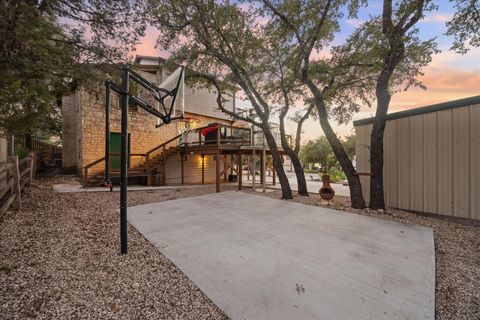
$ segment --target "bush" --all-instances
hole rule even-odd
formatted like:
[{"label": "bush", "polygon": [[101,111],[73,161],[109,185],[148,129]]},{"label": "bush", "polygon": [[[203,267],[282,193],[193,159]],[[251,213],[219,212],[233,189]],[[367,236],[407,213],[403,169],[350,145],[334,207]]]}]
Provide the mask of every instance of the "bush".
[{"label": "bush", "polygon": [[319,169],[304,169],[304,173],[319,173]]},{"label": "bush", "polygon": [[331,168],[328,172],[328,173],[330,176],[330,180],[333,182],[339,182],[345,180],[346,180],[346,176],[344,172],[341,170],[335,168]]},{"label": "bush", "polygon": [[19,159],[22,159],[27,157],[29,153],[29,150],[27,148],[20,146],[15,146],[14,153],[14,154],[18,156]]}]

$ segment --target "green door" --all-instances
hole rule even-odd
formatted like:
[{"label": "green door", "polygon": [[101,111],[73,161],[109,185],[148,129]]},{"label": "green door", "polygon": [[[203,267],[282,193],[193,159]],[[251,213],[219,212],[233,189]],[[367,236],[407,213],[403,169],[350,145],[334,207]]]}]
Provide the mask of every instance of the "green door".
[{"label": "green door", "polygon": [[[118,154],[116,155],[111,155],[110,157],[111,169],[120,168],[120,164],[121,142],[121,134],[119,133],[115,133],[111,132],[110,135],[110,154]],[[130,134],[128,134],[128,167],[130,167]]]}]

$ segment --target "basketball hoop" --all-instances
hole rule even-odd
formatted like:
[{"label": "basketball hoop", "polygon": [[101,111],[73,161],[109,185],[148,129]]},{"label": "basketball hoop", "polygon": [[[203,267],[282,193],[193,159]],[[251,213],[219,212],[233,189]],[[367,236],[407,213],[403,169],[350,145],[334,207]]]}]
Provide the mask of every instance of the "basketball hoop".
[{"label": "basketball hoop", "polygon": [[177,130],[178,134],[181,134],[181,142],[186,143],[188,143],[190,133],[194,133],[195,131],[198,127],[201,121],[197,118],[189,116],[185,116],[181,119],[180,119],[176,122]]}]

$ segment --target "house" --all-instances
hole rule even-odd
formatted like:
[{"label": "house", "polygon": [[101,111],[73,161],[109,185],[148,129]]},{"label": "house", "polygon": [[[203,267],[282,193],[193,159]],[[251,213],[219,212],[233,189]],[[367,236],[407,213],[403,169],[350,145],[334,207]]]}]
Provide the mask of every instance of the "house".
[{"label": "house", "polygon": [[[480,96],[467,98],[400,112],[388,114],[384,140],[384,187],[386,206],[407,210],[480,220]],[[357,166],[358,172],[370,172],[370,135],[372,128],[373,118],[355,121]],[[364,197],[368,204],[370,196],[370,177],[362,175],[361,180]]]},{"label": "house", "polygon": [[[227,180],[227,173],[233,175],[237,169],[237,163],[241,157],[241,148],[254,145],[250,127],[234,125],[234,119],[217,108],[216,93],[204,88],[186,87],[184,96],[185,116],[189,121],[179,121],[156,128],[157,118],[143,110],[135,107],[129,107],[129,177],[137,183],[156,184],[210,183],[217,182],[220,174]],[[105,147],[105,89],[99,88],[92,93],[84,89],[79,89],[62,99],[62,122],[63,140],[62,165],[64,172],[74,172],[82,176],[86,184],[90,185],[103,183]],[[120,165],[119,155],[120,149],[120,111],[118,98],[113,98],[111,102],[110,115],[110,167],[113,180],[117,179]],[[165,65],[165,60],[157,57],[137,56],[135,70],[152,83],[159,84],[172,72]],[[210,142],[204,134],[208,131],[204,127],[214,124],[219,137]],[[235,112],[235,98],[233,93],[232,98],[224,103],[227,109]],[[148,99],[147,92],[138,92],[142,99]],[[189,133],[184,135],[185,127],[190,127]],[[223,163],[216,164],[218,157]]]}]

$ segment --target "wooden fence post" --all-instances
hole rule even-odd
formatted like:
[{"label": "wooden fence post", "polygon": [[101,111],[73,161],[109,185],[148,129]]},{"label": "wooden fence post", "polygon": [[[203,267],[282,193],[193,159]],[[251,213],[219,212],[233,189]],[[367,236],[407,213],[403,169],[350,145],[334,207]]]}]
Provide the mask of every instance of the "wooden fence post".
[{"label": "wooden fence post", "polygon": [[29,186],[31,186],[35,175],[36,167],[36,154],[35,152],[31,152],[30,169],[30,177]]},{"label": "wooden fence post", "polygon": [[12,187],[12,191],[16,196],[15,200],[12,204],[12,207],[16,210],[22,209],[21,208],[21,193],[20,180],[19,163],[18,156],[11,156],[10,158],[14,165],[13,171],[14,179],[14,183]]}]

